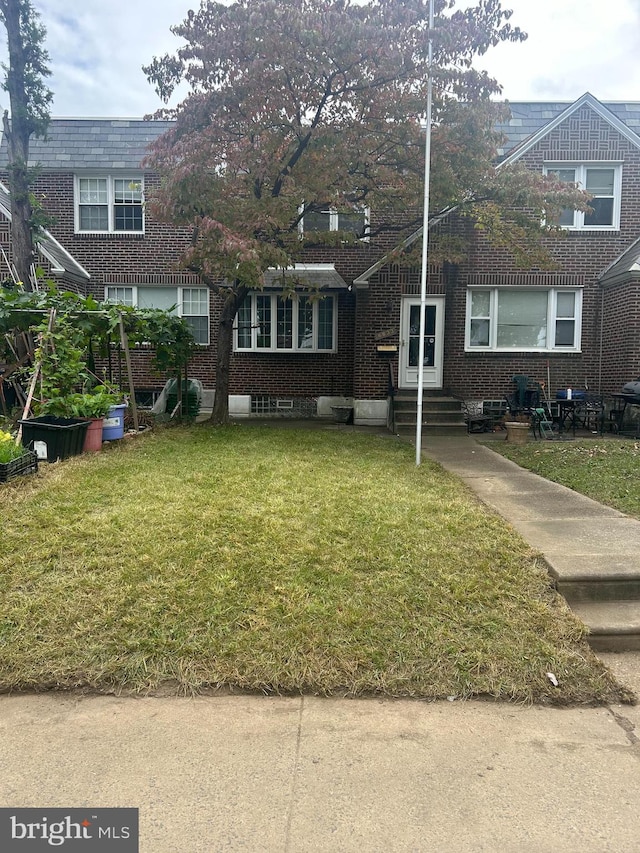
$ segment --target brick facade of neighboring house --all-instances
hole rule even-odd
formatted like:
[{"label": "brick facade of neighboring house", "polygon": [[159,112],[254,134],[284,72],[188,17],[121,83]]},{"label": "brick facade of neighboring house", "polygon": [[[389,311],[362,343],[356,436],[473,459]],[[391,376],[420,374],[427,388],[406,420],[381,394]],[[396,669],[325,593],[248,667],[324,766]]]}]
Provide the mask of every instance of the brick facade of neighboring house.
[{"label": "brick facade of neighboring house", "polygon": [[[595,220],[567,212],[567,238],[547,242],[557,265],[552,271],[518,269],[508,252],[492,247],[467,220],[458,221],[454,212],[433,227],[467,231],[468,253],[463,263],[428,269],[426,388],[473,401],[501,398],[511,389],[513,374],[524,373],[555,388],[575,387],[610,393],[640,375],[640,243],[640,104],[602,104],[587,94],[574,104],[512,104],[512,120],[502,128],[509,140],[502,155],[506,163],[517,160],[536,171],[555,170],[563,178],[589,184],[596,197]],[[230,371],[231,410],[244,415],[269,413],[330,414],[330,403],[353,399],[357,422],[386,424],[389,388],[416,388],[416,323],[420,288],[420,270],[384,260],[396,240],[390,233],[366,243],[319,249],[307,255],[301,279],[323,282],[324,309],[300,300],[286,320],[293,343],[276,344],[278,301],[252,302],[244,318],[245,338],[238,335]],[[34,190],[56,222],[50,229],[47,259],[61,281],[98,298],[122,296],[166,303],[174,294],[203,337],[208,322],[210,332],[189,368],[189,376],[200,379],[206,389],[214,389],[216,298],[209,293],[207,321],[198,278],[178,268],[180,256],[189,243],[189,232],[156,222],[148,211],[140,214],[136,185],[145,148],[168,125],[134,120],[53,120],[48,141],[32,141],[31,155],[41,168]],[[165,378],[153,374],[149,353],[136,353],[135,378],[140,387],[161,389]],[[0,243],[8,249],[9,225],[0,220]],[[120,216],[129,217],[126,234],[113,225]],[[144,191],[152,190],[154,177],[144,175]],[[270,318],[271,337],[265,337],[265,317]],[[7,199],[0,194],[0,208],[7,214]],[[272,280],[263,297],[276,291]]]}]

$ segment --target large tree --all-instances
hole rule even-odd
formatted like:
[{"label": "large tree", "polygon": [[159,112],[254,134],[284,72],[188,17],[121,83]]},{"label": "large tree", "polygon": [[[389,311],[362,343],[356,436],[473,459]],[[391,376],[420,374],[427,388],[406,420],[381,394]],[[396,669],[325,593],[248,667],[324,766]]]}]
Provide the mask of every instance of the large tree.
[{"label": "large tree", "polygon": [[28,167],[29,141],[32,135],[45,137],[50,115],[49,110],[53,95],[43,81],[49,74],[49,55],[43,47],[46,31],[29,0],[0,0],[0,18],[6,29],[10,64],[3,66],[5,73],[3,88],[9,93],[10,115],[6,109],[3,116],[3,128],[8,147],[8,177],[11,201],[13,262],[25,290],[31,290],[31,268],[35,259],[34,244],[34,211],[30,192],[31,174]]},{"label": "large tree", "polygon": [[505,108],[490,98],[500,91],[497,83],[471,65],[473,58],[501,41],[520,41],[526,36],[509,24],[510,12],[502,9],[500,0],[478,0],[476,7],[456,11],[455,0],[435,0],[435,27],[428,32],[428,0],[370,0],[365,4],[341,0],[238,0],[230,5],[203,0],[200,9],[171,30],[187,43],[174,54],[155,59],[143,70],[166,103],[180,83],[188,83],[189,93],[177,108],[158,113],[175,119],[175,124],[154,146],[147,163],[161,175],[161,187],[152,203],[156,212],[167,221],[193,227],[193,241],[183,261],[221,297],[221,316],[217,341],[216,393],[213,420],[221,423],[228,419],[228,385],[233,321],[248,290],[262,287],[265,269],[290,266],[319,235],[299,232],[302,217],[330,206],[344,212],[372,209],[372,231],[398,229],[398,237],[420,225],[424,167],[424,119],[429,68],[427,43],[432,39],[434,96],[431,213],[453,206],[476,217],[493,239],[525,251],[539,242],[541,220],[576,199],[552,178],[537,177],[518,169],[495,169],[498,136],[493,130]]}]

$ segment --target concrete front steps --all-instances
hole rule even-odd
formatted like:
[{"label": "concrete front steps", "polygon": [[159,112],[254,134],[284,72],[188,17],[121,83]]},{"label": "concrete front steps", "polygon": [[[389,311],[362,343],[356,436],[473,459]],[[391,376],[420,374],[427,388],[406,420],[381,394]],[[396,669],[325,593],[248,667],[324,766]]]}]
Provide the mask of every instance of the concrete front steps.
[{"label": "concrete front steps", "polygon": [[640,651],[640,569],[633,566],[604,567],[598,570],[597,565],[592,565],[587,572],[563,572],[561,576],[556,578],[556,587],[576,614],[589,628],[588,642],[595,651]]},{"label": "concrete front steps", "polygon": [[[467,428],[461,406],[461,401],[444,395],[440,392],[425,392],[423,396],[422,425],[424,434],[439,435],[463,435],[467,433]],[[399,434],[415,434],[417,423],[417,392],[411,392],[399,391],[395,396],[393,402],[395,432]]]},{"label": "concrete front steps", "polygon": [[593,601],[592,602],[570,603],[571,608],[576,614],[588,627],[590,632],[587,638],[590,645],[597,652],[611,651],[615,652],[632,651],[640,651],[640,601]]}]

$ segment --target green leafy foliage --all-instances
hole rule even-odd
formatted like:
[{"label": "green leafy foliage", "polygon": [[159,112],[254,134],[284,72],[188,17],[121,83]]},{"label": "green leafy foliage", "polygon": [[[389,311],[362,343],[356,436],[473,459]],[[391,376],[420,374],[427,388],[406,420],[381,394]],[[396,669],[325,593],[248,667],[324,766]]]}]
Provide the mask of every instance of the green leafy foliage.
[{"label": "green leafy foliage", "polygon": [[5,464],[18,458],[24,454],[25,450],[21,445],[16,445],[13,436],[8,432],[4,431],[0,431],[0,463]]},{"label": "green leafy foliage", "polygon": [[[196,348],[192,332],[186,321],[176,315],[157,309],[136,310],[130,307],[97,302],[93,297],[58,291],[53,283],[44,284],[41,290],[28,293],[6,282],[0,289],[0,335],[13,334],[17,331],[30,332],[39,341],[35,356],[42,365],[35,408],[41,413],[69,417],[102,417],[114,403],[121,401],[123,395],[116,389],[102,384],[92,388],[96,380],[87,366],[91,344],[96,343],[106,350],[109,341],[119,340],[121,318],[130,347],[144,344],[153,350],[157,370],[175,374],[183,369]],[[52,309],[56,314],[51,328],[50,318]],[[12,355],[8,350],[4,355],[9,361]]]},{"label": "green leafy foliage", "polygon": [[82,418],[100,418],[105,417],[111,407],[121,402],[123,396],[102,385],[82,393],[72,393],[65,396],[54,394],[40,406],[40,413],[59,417]]}]

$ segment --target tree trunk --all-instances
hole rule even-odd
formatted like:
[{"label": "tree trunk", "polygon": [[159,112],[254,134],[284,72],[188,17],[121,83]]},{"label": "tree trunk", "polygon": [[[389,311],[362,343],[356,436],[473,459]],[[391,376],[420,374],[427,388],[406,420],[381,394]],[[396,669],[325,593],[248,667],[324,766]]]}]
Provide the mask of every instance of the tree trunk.
[{"label": "tree trunk", "polygon": [[214,406],[210,420],[215,424],[226,424],[229,420],[229,407],[228,402],[230,366],[233,343],[233,324],[239,308],[248,292],[248,288],[239,286],[233,290],[223,294],[223,302],[218,331],[217,346]]},{"label": "tree trunk", "polygon": [[11,109],[11,123],[6,110],[3,119],[3,127],[8,143],[8,164],[12,227],[13,263],[26,291],[32,291],[31,266],[34,261],[34,249],[31,225],[32,214],[29,193],[28,159],[31,128],[28,113],[25,72],[27,64],[25,46],[21,32],[19,4],[14,2],[3,3],[3,9],[8,41],[10,63],[7,78],[7,88],[9,92]]}]

